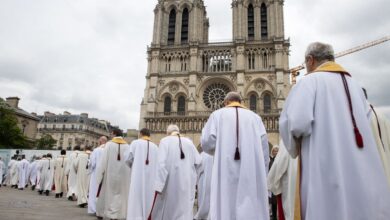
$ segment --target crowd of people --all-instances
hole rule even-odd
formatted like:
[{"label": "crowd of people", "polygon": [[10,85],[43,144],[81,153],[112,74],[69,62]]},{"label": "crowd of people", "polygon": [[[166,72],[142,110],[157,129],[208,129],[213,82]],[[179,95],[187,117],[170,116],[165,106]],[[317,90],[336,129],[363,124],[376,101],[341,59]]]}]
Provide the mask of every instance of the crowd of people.
[{"label": "crowd of people", "polygon": [[[231,91],[225,98],[225,107],[213,112],[202,130],[200,149],[196,148],[191,139],[180,133],[180,128],[172,123],[167,129],[167,136],[161,139],[158,146],[151,141],[149,129],[140,129],[140,138],[129,144],[124,140],[120,129],[114,129],[112,138],[109,142],[105,136],[98,139],[101,145],[95,149],[76,150],[67,158],[64,151],[55,159],[48,153],[30,163],[22,156],[11,160],[6,185],[22,190],[30,183],[31,189],[47,196],[54,190],[56,199],[65,196],[82,207],[88,207],[88,212],[100,218],[138,220],[263,220],[270,219],[269,211],[271,198],[272,219],[286,220],[305,219],[328,220],[369,219],[390,220],[390,134],[387,122],[367,101],[361,88],[348,72],[334,61],[334,53],[331,46],[323,43],[314,43],[309,46],[305,55],[305,61],[308,72],[292,89],[287,99],[279,121],[281,138],[279,146],[274,146],[270,157],[267,133],[260,116],[249,110],[242,103],[241,94]],[[198,209],[194,212],[195,201]]]}]

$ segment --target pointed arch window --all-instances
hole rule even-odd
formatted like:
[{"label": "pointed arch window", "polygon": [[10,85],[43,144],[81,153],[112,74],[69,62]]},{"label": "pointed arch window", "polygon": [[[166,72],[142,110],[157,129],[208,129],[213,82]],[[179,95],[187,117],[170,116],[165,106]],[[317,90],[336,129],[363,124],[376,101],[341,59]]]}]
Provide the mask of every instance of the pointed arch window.
[{"label": "pointed arch window", "polygon": [[270,94],[265,94],[263,98],[264,112],[265,113],[270,113],[271,109],[271,98]]},{"label": "pointed arch window", "polygon": [[257,96],[253,94],[251,95],[250,96],[250,101],[249,99],[250,104],[249,102],[250,106],[250,110],[251,110],[255,112],[257,111]]},{"label": "pointed arch window", "polygon": [[184,115],[185,111],[185,109],[186,101],[184,96],[181,96],[178,98],[177,111],[179,115]]},{"label": "pointed arch window", "polygon": [[175,38],[176,22],[176,12],[173,8],[170,12],[169,17],[168,35],[168,44],[174,44]]},{"label": "pointed arch window", "polygon": [[181,44],[186,43],[188,42],[188,38],[189,16],[189,12],[187,8],[186,7],[183,11],[182,15],[182,19],[181,36]]},{"label": "pointed arch window", "polygon": [[248,38],[249,40],[253,40],[255,35],[255,23],[254,18],[255,20],[254,13],[254,9],[252,4],[251,3],[248,7]]},{"label": "pointed arch window", "polygon": [[171,105],[172,101],[171,97],[167,96],[164,98],[164,114],[169,114],[171,111]]},{"label": "pointed arch window", "polygon": [[265,4],[263,2],[260,9],[261,25],[261,38],[264,39],[268,37],[267,19],[267,8]]}]

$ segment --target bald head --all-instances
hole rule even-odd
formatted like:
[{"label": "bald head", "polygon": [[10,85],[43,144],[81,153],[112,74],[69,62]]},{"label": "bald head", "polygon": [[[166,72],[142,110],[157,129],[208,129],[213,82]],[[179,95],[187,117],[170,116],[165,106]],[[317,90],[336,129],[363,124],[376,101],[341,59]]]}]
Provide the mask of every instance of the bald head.
[{"label": "bald head", "polygon": [[224,100],[224,104],[227,105],[228,105],[233,102],[237,102],[241,103],[242,101],[240,94],[237,92],[229,92],[226,96]]},{"label": "bald head", "polygon": [[107,137],[105,136],[101,136],[99,139],[99,144],[101,145],[106,143],[107,141]]}]

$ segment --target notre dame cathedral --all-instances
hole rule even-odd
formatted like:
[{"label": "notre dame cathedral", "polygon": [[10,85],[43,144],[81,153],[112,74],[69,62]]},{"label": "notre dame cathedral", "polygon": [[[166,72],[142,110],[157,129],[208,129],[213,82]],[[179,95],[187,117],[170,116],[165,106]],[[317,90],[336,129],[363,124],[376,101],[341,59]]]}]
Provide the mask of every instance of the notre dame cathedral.
[{"label": "notre dame cathedral", "polygon": [[291,86],[288,70],[289,40],[285,40],[284,31],[283,4],[284,0],[232,0],[233,26],[233,40],[228,42],[209,43],[209,20],[203,0],[158,0],[154,13],[153,41],[148,48],[148,68],[146,77],[147,81],[143,100],[141,104],[140,128],[146,127],[152,131],[152,140],[157,142],[166,135],[166,129],[169,124],[173,123],[178,125],[184,135],[192,138],[195,144],[199,144],[201,131],[211,112],[222,107],[225,95],[230,91],[239,91],[247,107],[261,116],[268,132],[269,141],[271,146],[279,143],[278,122],[281,110]]}]

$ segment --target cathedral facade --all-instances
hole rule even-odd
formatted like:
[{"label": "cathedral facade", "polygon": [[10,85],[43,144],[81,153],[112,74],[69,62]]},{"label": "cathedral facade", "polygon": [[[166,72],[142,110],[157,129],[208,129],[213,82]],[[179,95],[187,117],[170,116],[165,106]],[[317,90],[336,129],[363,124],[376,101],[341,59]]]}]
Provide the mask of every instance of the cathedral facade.
[{"label": "cathedral facade", "polygon": [[197,146],[200,141],[201,131],[209,116],[213,111],[222,107],[225,95],[230,91],[235,91],[239,92],[248,108],[261,116],[266,128],[271,145],[279,143],[278,122],[281,110],[291,86],[288,70],[289,41],[284,38],[283,0],[232,0],[232,12],[233,40],[228,42],[209,43],[209,21],[203,0],[159,0],[154,11],[155,17],[154,21],[153,40],[147,51],[148,59],[147,81],[143,100],[141,104],[140,129],[146,127],[152,131],[152,140],[158,143],[166,134],[166,129],[169,124],[177,124],[184,135],[190,137]]}]

